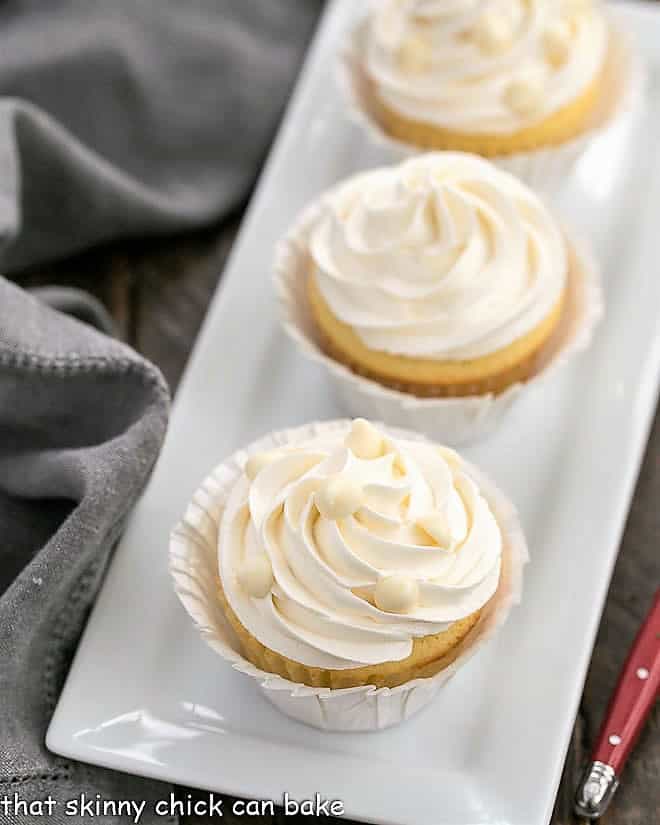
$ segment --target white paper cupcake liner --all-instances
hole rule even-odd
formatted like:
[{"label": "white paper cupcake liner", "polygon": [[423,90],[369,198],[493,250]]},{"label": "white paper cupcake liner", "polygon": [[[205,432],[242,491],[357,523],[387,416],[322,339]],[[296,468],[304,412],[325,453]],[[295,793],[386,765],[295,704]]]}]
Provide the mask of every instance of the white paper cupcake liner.
[{"label": "white paper cupcake liner", "polygon": [[[599,106],[595,108],[585,129],[579,136],[555,146],[489,158],[497,166],[521,179],[537,191],[553,196],[567,180],[577,162],[596,141],[604,139],[620,128],[631,126],[644,98],[645,78],[644,66],[631,44],[630,40],[615,20],[611,26],[612,42],[610,57]],[[361,47],[367,23],[366,17],[352,31],[340,50],[337,75],[350,118],[358,124],[366,138],[366,145],[362,148],[361,159],[368,165],[390,164],[427,150],[393,138],[384,130],[374,113],[370,86],[359,56],[364,52]]]},{"label": "white paper cupcake liner", "polygon": [[[479,440],[495,430],[524,389],[544,380],[576,354],[588,347],[604,310],[600,271],[585,241],[568,238],[576,263],[569,280],[569,296],[562,320],[548,346],[535,375],[525,382],[515,384],[499,395],[490,394],[457,398],[422,398],[384,386],[376,381],[356,374],[346,366],[327,355],[323,350],[317,326],[311,314],[306,284],[310,269],[308,242],[310,232],[323,212],[324,196],[305,209],[276,250],[274,278],[283,327],[305,356],[322,366],[329,374],[344,409],[352,416],[384,421],[388,424],[419,432],[448,445],[459,446]],[[333,190],[327,196],[332,198]]]},{"label": "white paper cupcake liner", "polygon": [[[336,731],[369,731],[382,729],[400,723],[428,704],[444,683],[490,638],[506,619],[513,605],[519,603],[522,592],[523,568],[529,557],[524,535],[515,509],[505,496],[480,471],[468,464],[469,471],[478,483],[500,526],[503,538],[502,573],[497,591],[484,609],[477,624],[460,644],[458,657],[448,667],[432,677],[416,679],[394,688],[357,687],[338,690],[306,686],[260,670],[243,657],[239,643],[225,616],[217,596],[218,556],[218,531],[226,501],[250,454],[291,444],[299,444],[329,432],[348,433],[352,423],[347,420],[316,423],[272,434],[235,453],[212,472],[197,490],[181,521],[171,533],[169,564],[176,592],[203,637],[214,650],[237,670],[256,680],[266,698],[286,715],[317,728]],[[418,440],[420,435],[389,429],[390,435]]]}]

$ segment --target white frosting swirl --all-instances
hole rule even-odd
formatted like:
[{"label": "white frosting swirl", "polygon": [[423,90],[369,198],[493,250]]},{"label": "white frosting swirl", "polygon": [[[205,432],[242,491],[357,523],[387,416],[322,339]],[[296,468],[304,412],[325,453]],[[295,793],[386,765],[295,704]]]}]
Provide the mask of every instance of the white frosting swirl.
[{"label": "white frosting swirl", "polygon": [[319,291],[335,316],[351,327],[369,349],[400,355],[445,360],[464,360],[495,352],[529,332],[546,318],[561,299],[567,276],[567,251],[561,232],[539,199],[523,184],[479,157],[458,153],[436,153],[415,157],[399,166],[379,169],[354,177],[328,195],[323,214],[311,231],[309,245]]},{"label": "white frosting swirl", "polygon": [[407,118],[462,132],[508,134],[538,122],[577,99],[590,85],[604,64],[608,46],[608,26],[598,4],[584,0],[384,0],[374,12],[366,32],[364,66],[384,104]]},{"label": "white frosting swirl", "polygon": [[[379,456],[362,458],[346,445],[352,442],[347,427],[271,455],[251,482],[246,473],[239,479],[227,502],[219,537],[219,571],[227,601],[244,627],[265,646],[306,666],[341,669],[404,659],[411,653],[414,638],[440,632],[482,607],[496,591],[500,573],[502,541],[498,523],[466,468],[454,453],[427,442],[401,441],[383,437]],[[322,515],[316,505],[317,494],[338,477],[361,489],[361,502],[353,514],[334,519]],[[255,568],[254,559],[270,560],[274,584],[268,593],[251,594],[240,571]],[[382,599],[400,613],[387,612],[376,606],[379,584]]]}]

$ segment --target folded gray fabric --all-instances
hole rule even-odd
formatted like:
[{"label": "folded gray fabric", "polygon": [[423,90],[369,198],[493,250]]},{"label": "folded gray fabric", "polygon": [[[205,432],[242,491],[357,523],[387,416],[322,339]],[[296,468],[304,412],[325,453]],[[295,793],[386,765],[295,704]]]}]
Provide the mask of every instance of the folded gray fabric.
[{"label": "folded gray fabric", "polygon": [[31,293],[53,308],[58,310],[93,326],[109,335],[115,335],[117,331],[114,321],[100,301],[90,294],[82,290],[70,287],[54,286],[44,286],[31,289]]},{"label": "folded gray fabric", "polygon": [[14,0],[0,3],[0,270],[6,273],[120,236],[172,231],[193,227],[227,213],[245,198],[279,117],[322,0],[40,0]]},{"label": "folded gray fabric", "polygon": [[165,433],[169,394],[159,371],[122,344],[52,310],[0,278],[0,797],[43,800],[50,795],[61,803],[52,818],[24,816],[16,808],[0,809],[1,825],[41,822],[72,822],[64,816],[64,802],[84,792],[90,797],[155,799],[163,794],[158,785],[62,760],[45,751],[44,735],[86,615],[130,507],[146,482]]}]

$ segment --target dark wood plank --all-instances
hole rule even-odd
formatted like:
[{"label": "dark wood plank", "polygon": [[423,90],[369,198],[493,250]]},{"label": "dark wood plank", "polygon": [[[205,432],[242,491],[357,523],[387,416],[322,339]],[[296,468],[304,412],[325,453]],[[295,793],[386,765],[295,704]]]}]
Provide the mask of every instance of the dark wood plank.
[{"label": "dark wood plank", "polygon": [[[120,325],[123,336],[160,367],[174,391],[226,260],[238,222],[234,221],[183,237],[126,243],[83,255],[61,264],[24,274],[18,281],[29,285],[58,282],[88,288],[110,308]],[[553,825],[576,825],[578,820],[572,813],[573,792],[624,658],[660,580],[660,507],[660,416],[652,432],[598,636],[554,814]],[[628,766],[605,825],[650,825],[660,820],[660,712],[657,706]],[[204,798],[201,793],[180,788],[180,798]],[[202,825],[212,819],[194,816],[186,819],[187,825]],[[274,822],[303,820],[299,817],[284,817],[280,811]],[[250,817],[250,822],[271,823],[272,817]],[[230,815],[228,805],[224,822],[238,820]]]},{"label": "dark wood plank", "polygon": [[115,320],[118,333],[123,340],[130,340],[131,313],[133,301],[130,291],[133,263],[129,252],[130,263],[125,262],[125,244],[120,247],[111,247],[93,250],[80,254],[73,258],[30,269],[13,278],[20,285],[27,288],[56,284],[86,290],[102,302],[110,312]]},{"label": "dark wood plank", "polygon": [[210,303],[236,232],[237,219],[222,226],[180,239],[173,245],[163,246],[152,252],[142,253],[133,267],[136,291],[134,344],[141,353],[159,365],[172,389],[176,388],[190,351]]}]

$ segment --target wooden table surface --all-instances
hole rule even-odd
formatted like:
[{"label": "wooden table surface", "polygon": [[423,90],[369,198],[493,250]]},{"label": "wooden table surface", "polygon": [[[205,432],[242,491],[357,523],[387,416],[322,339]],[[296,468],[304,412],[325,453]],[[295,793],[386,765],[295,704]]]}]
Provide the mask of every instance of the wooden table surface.
[{"label": "wooden table surface", "polygon": [[[126,242],[79,256],[43,270],[26,273],[15,279],[24,286],[51,283],[86,287],[104,302],[116,320],[121,337],[161,368],[174,393],[235,235],[239,216],[223,224],[182,237]],[[552,825],[574,825],[580,820],[571,813],[574,789],[621,666],[660,579],[660,415],[655,422],[608,597],[566,763]],[[601,821],[606,825],[655,825],[660,822],[660,709],[657,705],[624,773],[622,784],[606,817]],[[285,816],[234,818],[226,811],[223,821],[266,823],[285,821]],[[194,817],[186,819],[187,825],[202,825],[211,819]],[[310,818],[286,817],[286,823]],[[332,798],[332,788],[318,790]]]}]

